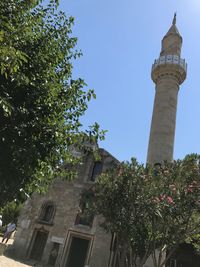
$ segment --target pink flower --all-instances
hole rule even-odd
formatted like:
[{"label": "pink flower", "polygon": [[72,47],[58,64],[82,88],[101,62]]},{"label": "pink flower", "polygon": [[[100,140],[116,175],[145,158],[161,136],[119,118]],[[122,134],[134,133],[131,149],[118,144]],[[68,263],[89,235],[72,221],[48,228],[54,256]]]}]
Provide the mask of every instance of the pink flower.
[{"label": "pink flower", "polygon": [[167,199],[166,197],[168,203],[170,204],[174,203],[172,197],[168,196],[167,195]]},{"label": "pink flower", "polygon": [[193,192],[193,186],[190,185],[187,189],[188,194],[189,193]]},{"label": "pink flower", "polygon": [[160,195],[159,199],[161,200],[161,201],[165,199],[166,196],[164,195]]}]

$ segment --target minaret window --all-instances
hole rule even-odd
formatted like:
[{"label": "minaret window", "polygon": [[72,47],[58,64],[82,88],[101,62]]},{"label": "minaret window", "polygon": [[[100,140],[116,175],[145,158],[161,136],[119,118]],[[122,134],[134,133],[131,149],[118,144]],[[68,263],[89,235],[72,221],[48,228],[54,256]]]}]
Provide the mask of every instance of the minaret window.
[{"label": "minaret window", "polygon": [[96,163],[95,161],[93,168],[91,176],[91,181],[95,182],[93,181],[95,181],[97,176],[101,174],[103,169],[103,163],[101,161],[97,161]]}]

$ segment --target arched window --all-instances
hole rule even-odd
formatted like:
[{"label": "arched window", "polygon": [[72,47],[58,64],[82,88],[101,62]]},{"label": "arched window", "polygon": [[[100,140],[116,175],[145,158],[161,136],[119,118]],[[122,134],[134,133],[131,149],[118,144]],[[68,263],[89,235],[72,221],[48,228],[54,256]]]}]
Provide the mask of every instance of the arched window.
[{"label": "arched window", "polygon": [[55,212],[55,206],[53,202],[51,201],[47,201],[49,202],[45,202],[42,206],[39,218],[39,222],[51,224],[53,223],[53,219]]}]

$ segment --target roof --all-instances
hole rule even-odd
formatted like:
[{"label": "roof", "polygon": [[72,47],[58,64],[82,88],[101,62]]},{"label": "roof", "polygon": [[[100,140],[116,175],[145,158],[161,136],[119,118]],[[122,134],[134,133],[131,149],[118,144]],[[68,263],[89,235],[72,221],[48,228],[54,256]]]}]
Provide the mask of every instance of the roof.
[{"label": "roof", "polygon": [[172,25],[164,37],[165,38],[169,36],[170,35],[177,35],[182,39],[181,35],[180,34],[176,25],[176,13],[175,13],[173,18]]}]

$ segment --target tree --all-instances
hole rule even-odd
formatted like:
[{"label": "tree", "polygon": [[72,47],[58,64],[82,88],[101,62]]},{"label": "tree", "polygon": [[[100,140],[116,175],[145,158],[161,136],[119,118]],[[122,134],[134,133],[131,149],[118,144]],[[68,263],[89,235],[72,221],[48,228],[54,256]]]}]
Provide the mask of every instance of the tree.
[{"label": "tree", "polygon": [[14,222],[16,223],[22,207],[22,203],[18,203],[15,201],[10,201],[12,202],[8,202],[4,207],[5,208],[0,209],[0,214],[2,215],[3,219],[3,229],[0,230],[3,232],[6,230],[7,223],[8,224],[12,222]]},{"label": "tree", "polygon": [[21,188],[28,192],[36,190],[42,191],[56,175],[64,175],[70,177],[70,172],[63,174],[63,163],[76,163],[76,161],[69,149],[72,145],[78,147],[82,145],[89,136],[93,141],[104,136],[99,130],[99,125],[95,124],[85,133],[81,131],[80,118],[88,107],[88,101],[95,96],[94,91],[85,89],[85,83],[83,79],[73,79],[72,75],[73,61],[82,54],[74,49],[78,39],[71,36],[71,28],[74,22],[72,17],[67,17],[63,12],[58,10],[58,1],[50,0],[45,4],[41,5],[39,0],[9,0],[0,2],[0,123],[0,207],[7,202],[16,198]]},{"label": "tree", "polygon": [[[163,267],[172,254],[181,243],[200,232],[200,218],[199,214],[200,208],[200,155],[189,155],[182,160],[178,160],[168,164],[158,165],[153,168],[144,166],[140,164],[134,159],[129,163],[122,163],[119,168],[103,174],[98,178],[96,184],[88,191],[83,193],[83,199],[86,199],[90,206],[90,212],[103,216],[104,220],[102,227],[111,233],[114,237],[115,262],[121,267],[142,267],[150,256],[152,256],[154,267]],[[166,250],[168,252],[166,257]]]}]

